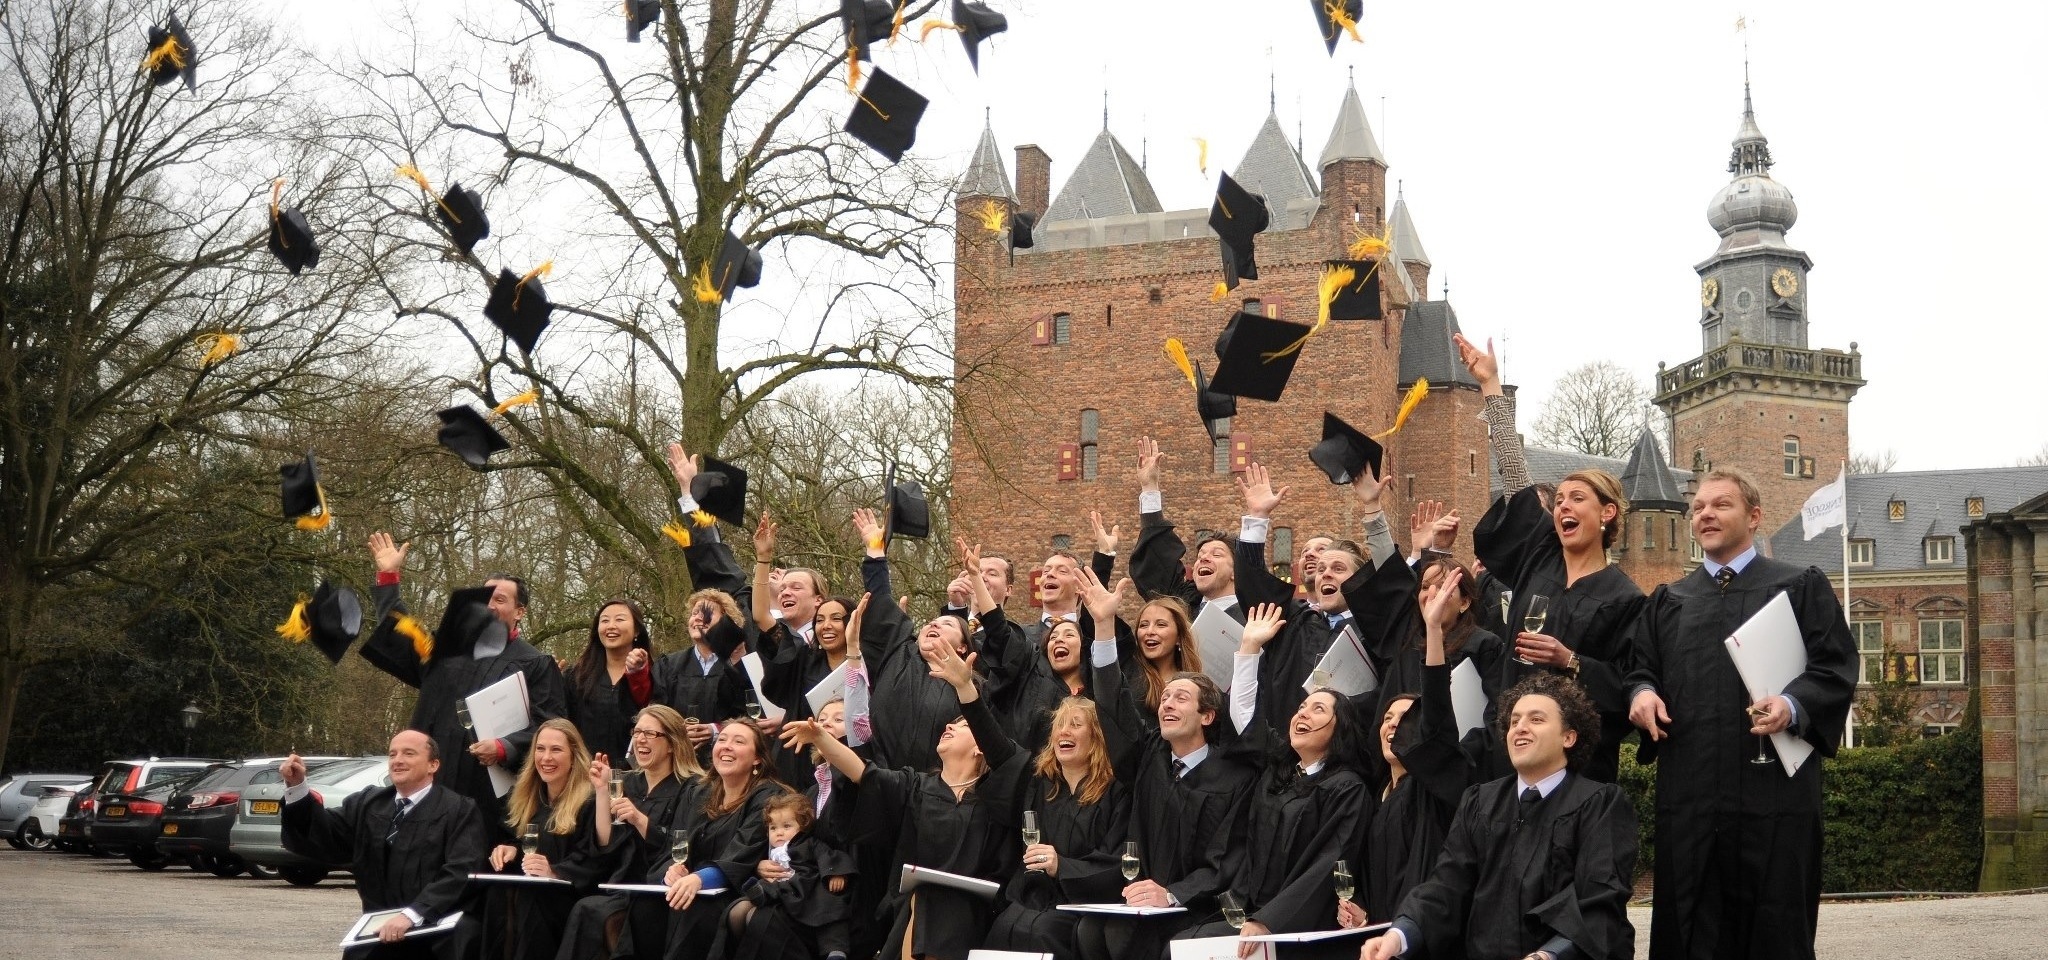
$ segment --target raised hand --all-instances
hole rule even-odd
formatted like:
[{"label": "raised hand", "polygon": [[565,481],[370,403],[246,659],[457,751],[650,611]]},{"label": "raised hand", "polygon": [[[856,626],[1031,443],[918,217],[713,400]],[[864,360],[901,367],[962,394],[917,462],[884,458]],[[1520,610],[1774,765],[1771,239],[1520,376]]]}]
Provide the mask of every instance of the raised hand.
[{"label": "raised hand", "polygon": [[1120,541],[1120,525],[1114,525],[1105,531],[1099,511],[1091,509],[1089,516],[1097,544],[1096,552],[1104,554],[1115,554]]},{"label": "raised hand", "polygon": [[294,751],[279,768],[280,779],[286,787],[293,787],[304,781],[307,769],[302,759]]},{"label": "raised hand", "polygon": [[599,797],[609,797],[611,768],[608,756],[603,753],[597,753],[593,757],[588,769],[588,775],[595,791]]},{"label": "raised hand", "polygon": [[1140,439],[1138,450],[1139,457],[1138,466],[1138,480],[1142,491],[1154,491],[1159,489],[1159,469],[1163,457],[1158,442],[1148,436]]},{"label": "raised hand", "polygon": [[404,560],[410,548],[410,541],[396,546],[394,540],[387,532],[378,531],[371,534],[368,540],[368,545],[377,573],[395,573],[402,570]]},{"label": "raised hand", "polygon": [[955,536],[955,547],[963,568],[970,575],[979,576],[981,555],[981,548],[979,544],[971,544],[963,537]]},{"label": "raised hand", "polygon": [[1247,611],[1247,617],[1241,637],[1239,653],[1258,654],[1279,632],[1286,624],[1281,606],[1272,604],[1261,604]]},{"label": "raised hand", "polygon": [[688,494],[696,475],[700,468],[698,458],[687,453],[683,446],[679,443],[669,443],[666,449],[667,458],[674,478],[683,493]]},{"label": "raised hand", "polygon": [[844,654],[848,659],[857,659],[862,656],[861,645],[862,622],[872,597],[872,593],[864,592],[856,605],[849,615],[845,629]]},{"label": "raised hand", "polygon": [[970,579],[979,575],[972,572],[962,572],[951,581],[947,588],[947,598],[949,607],[964,609],[968,607],[973,597],[973,585]]},{"label": "raised hand", "polygon": [[1353,478],[1351,486],[1360,504],[1361,512],[1366,515],[1382,512],[1382,503],[1385,492],[1392,484],[1392,474],[1388,468],[1388,461],[1383,458],[1381,465],[1381,476],[1374,477],[1370,468]]},{"label": "raised hand", "polygon": [[857,532],[866,548],[868,557],[878,558],[885,555],[883,547],[885,533],[874,509],[863,507],[853,510],[852,519]]},{"label": "raised hand", "polygon": [[1236,481],[1245,503],[1247,514],[1254,517],[1270,518],[1274,509],[1283,501],[1290,487],[1274,488],[1269,472],[1263,465],[1253,461]]},{"label": "raised hand", "polygon": [[1453,339],[1461,360],[1471,374],[1484,387],[1491,385],[1497,388],[1499,384],[1499,371],[1498,362],[1490,337],[1483,352],[1461,334],[1454,334]]},{"label": "raised hand", "polygon": [[1455,545],[1461,520],[1455,509],[1440,514],[1431,524],[1429,533],[1431,546],[1439,552],[1450,552]]},{"label": "raised hand", "polygon": [[949,641],[943,639],[931,640],[920,639],[919,643],[921,654],[930,667],[929,676],[944,680],[952,685],[963,703],[970,702],[974,699],[974,678],[973,665],[978,655],[970,654],[966,660],[958,655]]},{"label": "raised hand", "polygon": [[819,723],[809,720],[786,721],[779,732],[779,738],[789,750],[798,751],[806,747],[814,746],[827,735]]},{"label": "raised hand", "polygon": [[1455,623],[1461,612],[1459,608],[1460,593],[1457,588],[1464,575],[1461,570],[1452,569],[1447,571],[1437,584],[1433,592],[1426,600],[1424,609],[1425,623],[1429,627],[1446,631]]},{"label": "raised hand", "polygon": [[1132,585],[1128,578],[1121,579],[1114,590],[1107,589],[1091,568],[1085,567],[1080,570],[1082,575],[1081,596],[1083,605],[1099,623],[1113,619]]},{"label": "raised hand", "polygon": [[777,544],[778,525],[774,522],[768,509],[762,509],[753,538],[755,550],[756,563],[772,563]]}]

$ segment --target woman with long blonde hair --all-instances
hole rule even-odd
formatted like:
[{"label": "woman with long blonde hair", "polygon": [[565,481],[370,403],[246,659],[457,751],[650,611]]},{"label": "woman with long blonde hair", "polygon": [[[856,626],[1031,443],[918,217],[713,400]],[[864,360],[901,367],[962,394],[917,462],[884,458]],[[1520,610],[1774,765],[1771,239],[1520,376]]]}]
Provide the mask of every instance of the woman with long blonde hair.
[{"label": "woman with long blonde hair", "polygon": [[1056,909],[1061,903],[1102,903],[1119,901],[1124,883],[1118,864],[1129,812],[1129,792],[1116,778],[1094,701],[1077,696],[1064,699],[1053,712],[1050,739],[1036,757],[1032,779],[1025,786],[1024,810],[1037,821],[1037,842],[1026,845],[1005,890],[1008,907],[996,918],[988,938],[988,948],[1053,954],[1060,960],[1078,957],[1073,934],[1080,915]]},{"label": "woman with long blonde hair", "polygon": [[568,919],[580,896],[595,893],[596,884],[604,879],[594,793],[590,778],[591,757],[576,726],[564,718],[546,720],[535,733],[523,767],[508,798],[507,824],[520,845],[499,845],[490,854],[490,868],[495,872],[569,881],[569,887],[504,882],[487,885],[481,955],[492,960],[543,960],[554,957],[566,930]]}]

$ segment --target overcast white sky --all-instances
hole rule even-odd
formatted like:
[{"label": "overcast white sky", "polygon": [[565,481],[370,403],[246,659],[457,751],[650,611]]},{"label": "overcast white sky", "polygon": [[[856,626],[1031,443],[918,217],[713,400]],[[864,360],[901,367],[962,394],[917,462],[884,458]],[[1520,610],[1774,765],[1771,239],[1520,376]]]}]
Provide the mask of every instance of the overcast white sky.
[{"label": "overcast white sky", "polygon": [[[1055,190],[1101,127],[1105,87],[1112,129],[1132,151],[1149,153],[1148,171],[1167,209],[1206,206],[1216,167],[1233,167],[1268,111],[1269,75],[1284,128],[1301,128],[1312,166],[1351,71],[1434,264],[1432,297],[1445,282],[1467,333],[1505,339],[1509,370],[1533,416],[1558,374],[1592,359],[1611,359],[1650,379],[1658,362],[1677,363],[1699,354],[1696,265],[1716,248],[1704,211],[1729,177],[1724,168],[1742,108],[1743,39],[1748,39],[1757,118],[1801,213],[1789,239],[1810,254],[1811,346],[1862,349],[1867,386],[1850,408],[1854,449],[1897,451],[1900,469],[2000,466],[2048,447],[2048,417],[2038,412],[2048,313],[2036,291],[2048,254],[2048,179],[2039,172],[2048,139],[2048,3],[1763,2],[1367,2],[1359,43],[1325,56],[1307,0],[1089,0],[992,1],[1011,29],[983,46],[978,78],[951,33],[879,50],[878,63],[933,98],[913,152],[948,170],[964,167],[989,108],[1003,151],[1036,142],[1053,156]],[[376,46],[382,18],[363,9],[394,4],[266,2],[317,39]],[[560,7],[591,18],[590,40],[628,57],[614,1],[578,0]],[[485,4],[485,0],[412,0],[403,6],[425,20]],[[1194,136],[1211,141],[1211,174],[1196,169]]]}]

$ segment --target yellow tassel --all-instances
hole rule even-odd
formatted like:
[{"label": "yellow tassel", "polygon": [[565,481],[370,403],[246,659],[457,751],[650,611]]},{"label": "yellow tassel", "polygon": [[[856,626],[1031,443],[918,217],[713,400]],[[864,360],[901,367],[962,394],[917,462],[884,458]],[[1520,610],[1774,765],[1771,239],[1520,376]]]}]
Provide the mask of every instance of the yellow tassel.
[{"label": "yellow tassel", "polygon": [[1335,296],[1356,278],[1356,270],[1349,266],[1326,266],[1321,275],[1319,286],[1319,318],[1315,328],[1319,329],[1330,321],[1331,306]]},{"label": "yellow tassel", "polygon": [[681,522],[673,520],[664,525],[661,531],[680,547],[687,549],[693,544],[692,535],[689,528]]},{"label": "yellow tassel", "polygon": [[693,279],[693,289],[696,300],[703,303],[717,303],[723,300],[718,285],[713,282],[711,272],[711,264],[707,262],[701,265],[700,269]]},{"label": "yellow tassel", "polygon": [[1410,388],[1398,410],[1393,427],[1375,436],[1375,440],[1383,440],[1391,437],[1403,428],[1411,415],[1428,394],[1430,385],[1426,378],[1418,378],[1414,385]]},{"label": "yellow tassel", "polygon": [[1007,224],[1008,215],[1005,207],[994,200],[985,200],[976,214],[984,229],[993,234],[1002,234]]},{"label": "yellow tassel", "polygon": [[439,195],[435,194],[430,187],[427,177],[416,167],[408,164],[399,166],[396,170],[396,175],[408,178],[415,182],[423,193],[434,199],[451,221],[460,224],[461,220]]},{"label": "yellow tassel", "polygon": [[1209,144],[1205,138],[1195,137],[1194,141],[1198,147],[1198,166],[1203,174],[1206,175]]},{"label": "yellow tassel", "polygon": [[504,415],[509,409],[535,404],[540,400],[541,395],[537,388],[528,390],[512,397],[494,407],[492,411],[493,415]]},{"label": "yellow tassel", "polygon": [[1218,281],[1214,286],[1208,301],[1212,303],[1220,302],[1230,295],[1230,286],[1224,282]]},{"label": "yellow tassel", "polygon": [[1366,233],[1362,230],[1358,231],[1348,249],[1349,260],[1385,259],[1391,252],[1391,227],[1387,227],[1382,235],[1376,236]]},{"label": "yellow tassel", "polygon": [[[273,180],[273,187],[270,209],[274,224],[278,219],[280,214],[281,193],[283,185],[287,182],[285,178],[279,178]],[[288,248],[288,241],[280,234],[280,243]]]},{"label": "yellow tassel", "polygon": [[296,643],[303,643],[310,639],[312,631],[308,614],[310,599],[306,594],[300,594],[294,607],[287,619],[275,628],[279,636]]},{"label": "yellow tassel", "polygon": [[691,513],[690,517],[693,523],[700,528],[707,528],[713,526],[716,522],[716,518],[705,510],[699,509]]},{"label": "yellow tassel", "polygon": [[166,40],[148,53],[143,64],[143,70],[153,71],[167,60],[175,67],[182,70],[187,64],[181,46],[175,37],[168,37]]},{"label": "yellow tassel", "polygon": [[434,640],[431,634],[422,627],[418,621],[408,615],[398,614],[394,628],[397,633],[410,639],[416,656],[423,663],[430,659],[434,649]]},{"label": "yellow tassel", "polygon": [[904,11],[907,0],[898,0],[896,7],[888,40],[891,44],[896,40],[905,22]]},{"label": "yellow tassel", "polygon": [[204,352],[201,359],[202,367],[209,367],[225,360],[239,352],[242,344],[238,336],[225,332],[202,335],[198,342]]},{"label": "yellow tassel", "polygon": [[858,47],[850,42],[847,52],[848,70],[847,84],[849,92],[857,91],[862,74],[858,52]]},{"label": "yellow tassel", "polygon": [[514,311],[518,309],[520,297],[526,284],[538,276],[550,275],[552,271],[552,261],[550,260],[521,276],[516,285],[511,307]]},{"label": "yellow tassel", "polygon": [[316,484],[317,509],[311,514],[299,517],[295,522],[296,528],[303,531],[321,531],[327,529],[333,521],[333,515],[325,500],[324,487]]},{"label": "yellow tassel", "polygon": [[1196,378],[1193,366],[1186,352],[1183,342],[1177,338],[1168,338],[1164,344],[1164,351],[1168,357],[1192,386],[1196,383]]},{"label": "yellow tassel", "polygon": [[964,28],[946,21],[936,20],[927,20],[922,23],[919,41],[921,43],[928,39],[929,35],[936,30],[949,30],[957,32],[964,32]]},{"label": "yellow tassel", "polygon": [[1351,39],[1355,42],[1362,43],[1362,38],[1358,32],[1356,22],[1345,9],[1343,0],[1324,0],[1324,6],[1326,17],[1337,27],[1350,35]]}]

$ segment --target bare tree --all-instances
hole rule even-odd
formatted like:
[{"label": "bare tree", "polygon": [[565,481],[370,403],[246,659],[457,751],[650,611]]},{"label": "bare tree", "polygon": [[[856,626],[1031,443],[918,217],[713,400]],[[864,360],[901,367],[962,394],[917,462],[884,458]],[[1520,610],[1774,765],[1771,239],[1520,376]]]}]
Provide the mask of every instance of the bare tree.
[{"label": "bare tree", "polygon": [[1848,460],[1847,469],[1850,474],[1879,474],[1892,472],[1898,461],[1897,450],[1887,449],[1878,452],[1860,451],[1852,453]]},{"label": "bare tree", "polygon": [[2022,466],[2048,466],[2048,444],[2044,444],[2041,449],[2033,454],[2019,458],[2015,465]]},{"label": "bare tree", "polygon": [[1645,383],[1621,366],[1608,361],[1595,361],[1571,370],[1560,378],[1533,428],[1536,444],[1610,458],[1624,458],[1645,427],[1661,435],[1662,423],[1650,401],[1651,395]]},{"label": "bare tree", "polygon": [[141,2],[14,2],[0,20],[0,375],[0,763],[25,673],[44,641],[32,627],[53,599],[104,574],[116,558],[163,535],[180,512],[178,485],[157,458],[174,445],[203,463],[209,449],[248,444],[256,431],[294,405],[342,392],[350,357],[374,336],[355,319],[366,303],[352,234],[330,230],[323,264],[294,279],[266,253],[272,178],[290,179],[290,201],[320,225],[354,221],[342,174],[308,139],[325,126],[305,98],[289,97],[282,79],[306,69],[266,27],[240,17],[232,1],[196,0],[179,8],[200,49],[198,91],[149,85],[142,30],[161,10]]}]

